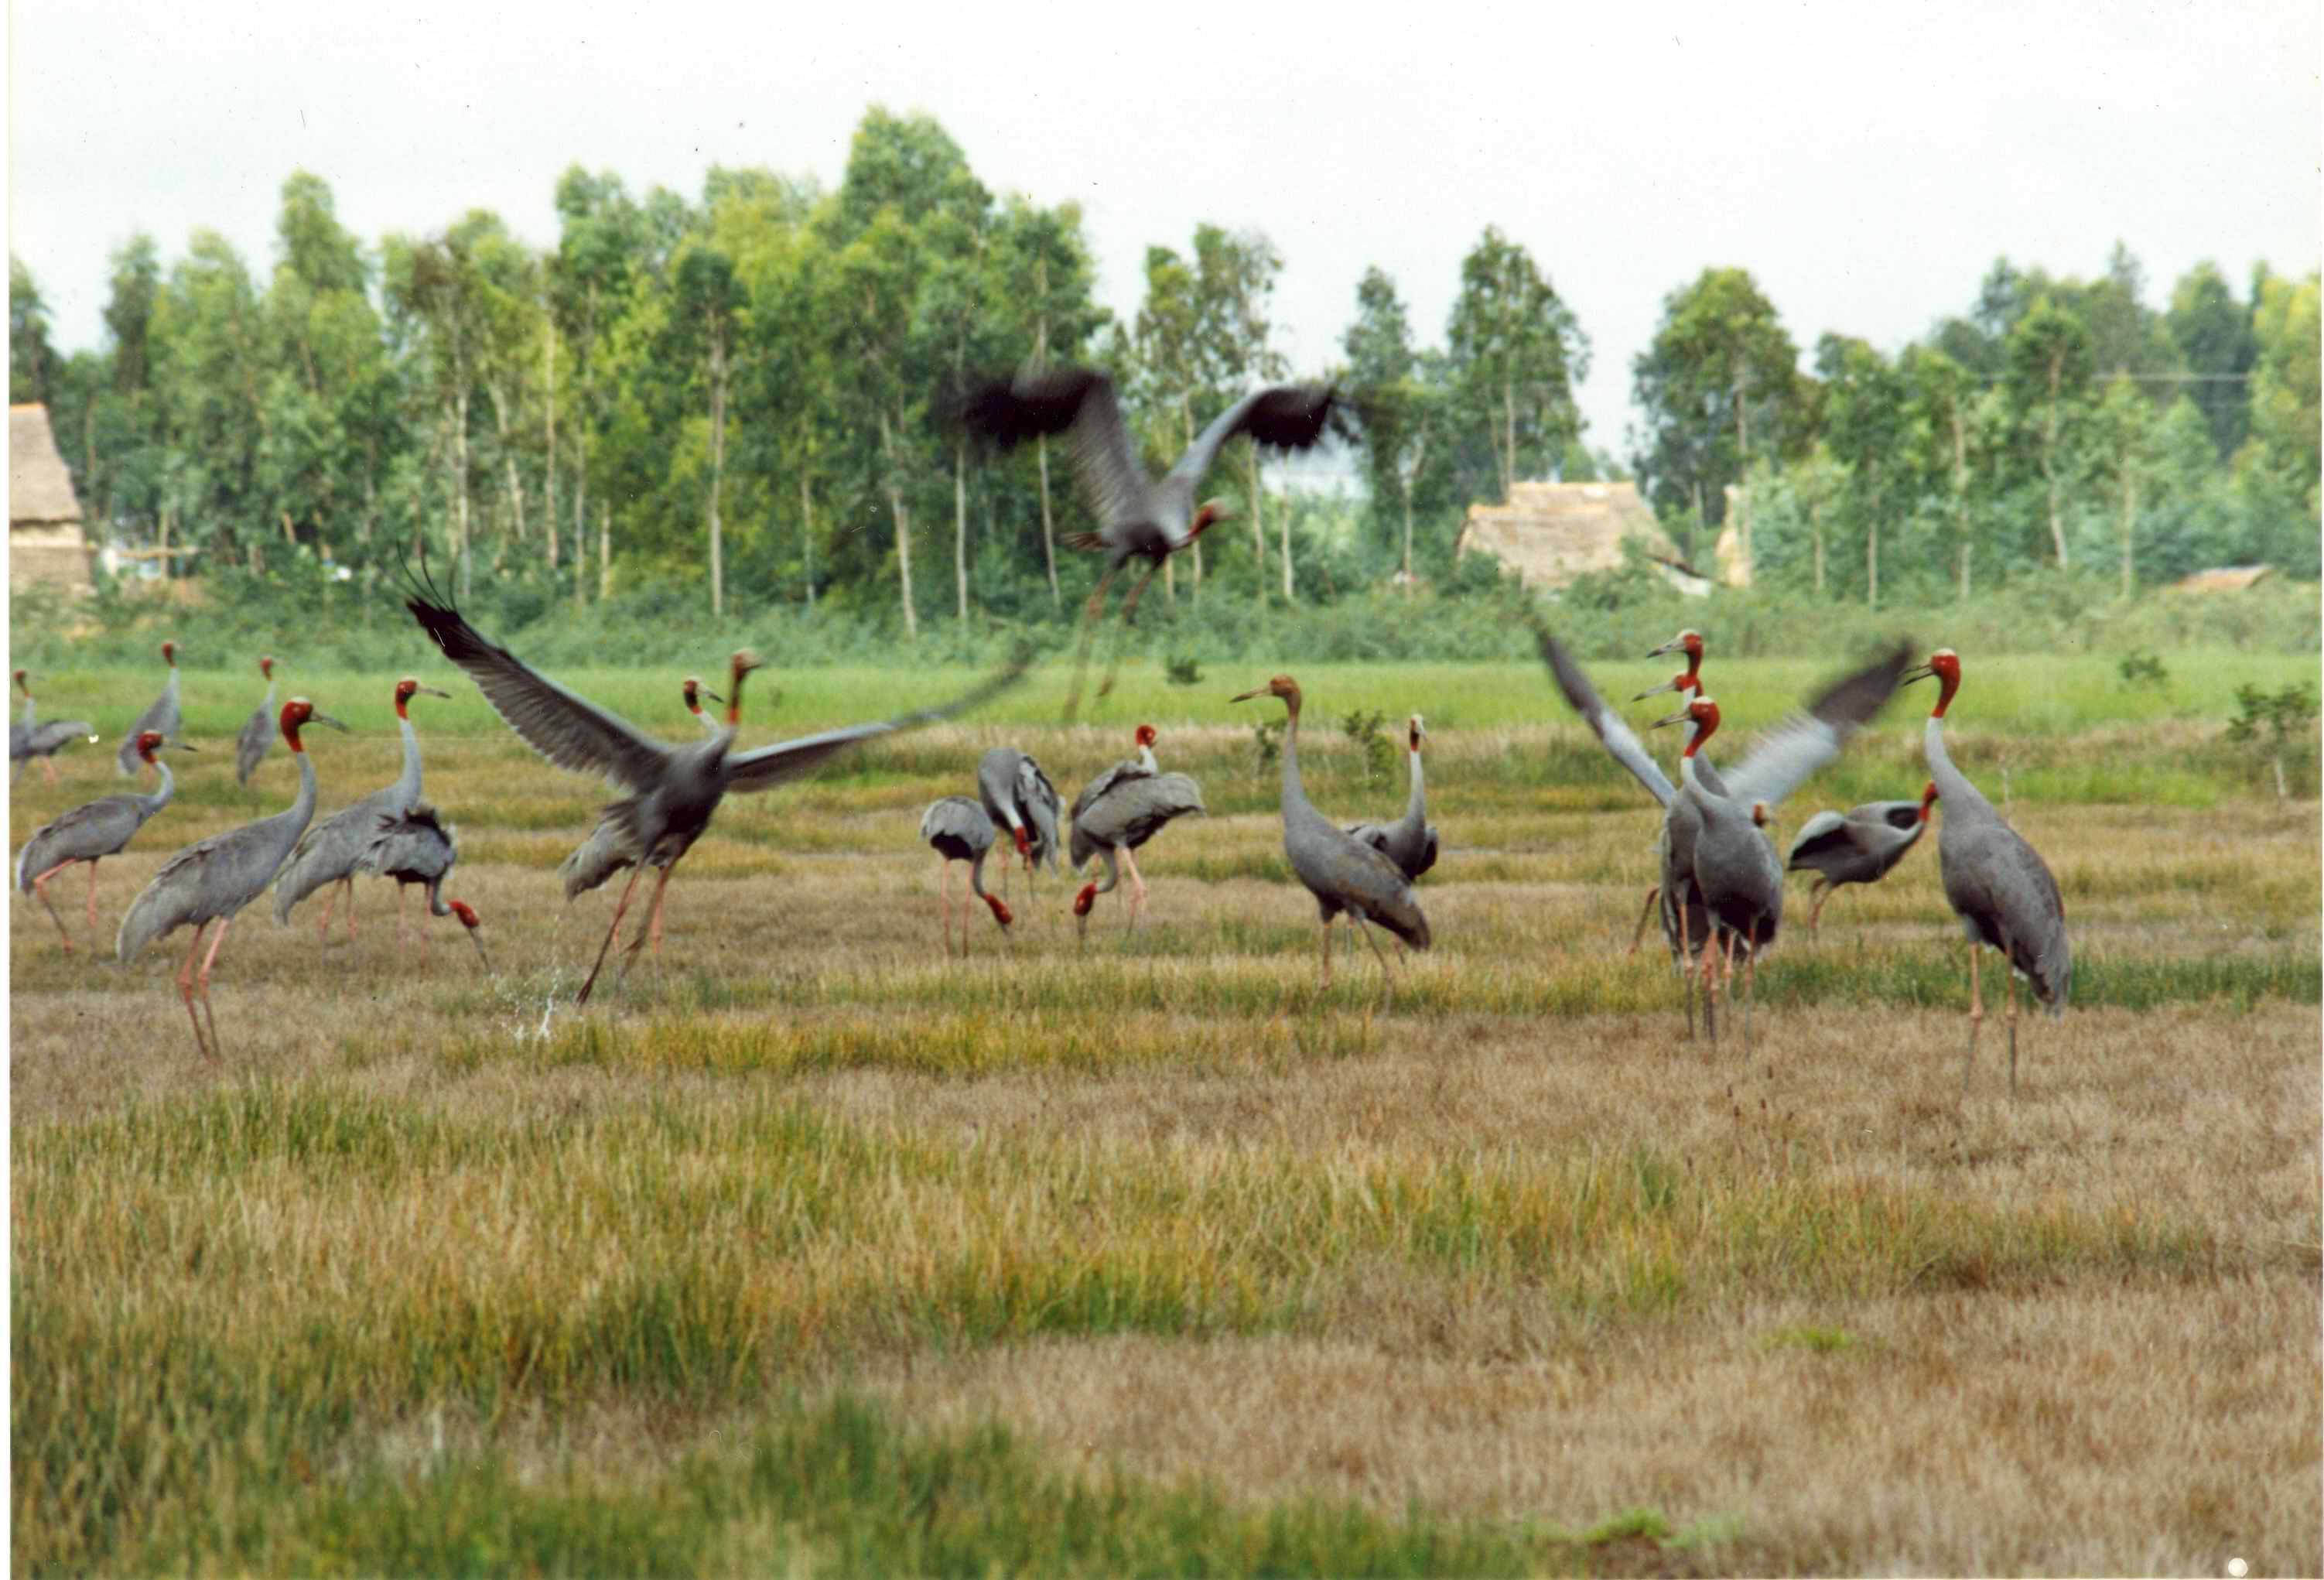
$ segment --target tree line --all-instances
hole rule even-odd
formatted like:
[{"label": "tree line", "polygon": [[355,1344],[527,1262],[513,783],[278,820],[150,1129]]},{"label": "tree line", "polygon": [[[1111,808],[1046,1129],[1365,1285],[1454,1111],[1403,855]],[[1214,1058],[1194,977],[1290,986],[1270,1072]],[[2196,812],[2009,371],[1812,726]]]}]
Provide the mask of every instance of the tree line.
[{"label": "tree line", "polygon": [[[1294,374],[1336,379],[1349,398],[1366,497],[1323,504],[1286,491],[1247,444],[1220,468],[1247,527],[1209,534],[1171,575],[1166,596],[1268,605],[1334,602],[1400,571],[1456,593],[1480,578],[1449,563],[1462,513],[1524,478],[1623,476],[1612,456],[1587,446],[1572,390],[1589,369],[1589,336],[1528,250],[1489,226],[1468,253],[1441,341],[1420,345],[1393,280],[1368,270],[1333,366],[1289,368],[1270,313],[1282,259],[1263,234],[1201,224],[1186,247],[1148,246],[1139,310],[1125,321],[1093,300],[1094,265],[1076,207],[992,193],[935,120],[872,108],[859,125],[837,189],[760,170],[711,169],[698,200],[572,167],[556,183],[557,245],[533,249],[487,210],[370,247],[337,222],[329,187],[304,171],[284,182],[271,278],[207,229],[168,267],[150,236],[115,252],[101,349],[58,354],[35,281],[11,257],[11,400],[44,400],[96,534],[155,551],[179,574],[328,563],[379,572],[429,544],[468,592],[481,577],[581,604],[679,583],[717,620],[736,598],[841,609],[916,634],[926,619],[1053,619],[1089,586],[1093,568],[1056,543],[1084,516],[1059,454],[1044,442],[1004,459],[976,455],[950,416],[975,380],[1023,365],[1087,361],[1114,376],[1148,459],[1159,467],[1246,387]],[[2166,312],[2144,307],[2135,263],[2119,250],[2105,279],[2089,284],[1997,264],[1969,310],[1895,357],[1838,334],[1817,342],[1812,373],[1747,272],[1713,269],[1667,300],[1660,333],[1632,370],[1644,426],[1629,437],[1638,482],[1691,557],[1727,522],[1729,485],[1762,576],[1877,601],[1883,577],[1942,576],[1960,591],[2120,541],[2125,585],[2195,562],[2255,557],[2316,574],[2317,285],[2257,273],[2243,301],[2209,264],[2179,282]]]}]

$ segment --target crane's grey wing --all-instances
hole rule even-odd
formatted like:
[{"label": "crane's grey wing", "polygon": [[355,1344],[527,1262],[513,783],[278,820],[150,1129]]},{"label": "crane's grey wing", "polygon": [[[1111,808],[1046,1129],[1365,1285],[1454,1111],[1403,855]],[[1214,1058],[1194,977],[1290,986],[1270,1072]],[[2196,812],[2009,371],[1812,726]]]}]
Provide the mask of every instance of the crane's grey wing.
[{"label": "crane's grey wing", "polygon": [[1973,919],[1997,947],[2006,947],[2011,962],[2033,981],[2038,996],[2056,1012],[2061,1012],[2070,986],[2070,956],[2061,893],[2051,870],[2024,837],[1997,821],[1984,825],[1946,856],[1941,881],[1955,910]]},{"label": "crane's grey wing", "polygon": [[941,722],[979,707],[1017,685],[1030,664],[1029,649],[1020,649],[1002,670],[951,703],[903,715],[890,720],[849,726],[728,757],[729,790],[749,792],[767,790],[803,776],[836,753],[872,738]]},{"label": "crane's grey wing", "polygon": [[1786,855],[1787,867],[1794,870],[1820,870],[1821,860],[1854,854],[1856,847],[1845,817],[1837,810],[1820,811],[1803,825]]},{"label": "crane's grey wing", "polygon": [[995,836],[993,825],[981,805],[974,799],[954,795],[932,802],[924,813],[919,830],[921,840],[930,844],[945,837],[955,839],[973,849],[989,847]]},{"label": "crane's grey wing", "polygon": [[1416,880],[1433,868],[1438,859],[1439,850],[1439,834],[1435,826],[1430,825],[1425,827],[1417,861],[1408,870],[1408,876]]},{"label": "crane's grey wing", "polygon": [[254,712],[238,735],[236,748],[236,775],[238,783],[246,786],[249,779],[265,757],[279,732],[277,722],[268,708],[262,707]]},{"label": "crane's grey wing", "polygon": [[273,877],[277,925],[286,924],[290,911],[310,893],[366,867],[380,814],[390,808],[383,792],[374,792],[327,818],[309,824]]},{"label": "crane's grey wing", "polygon": [[1092,803],[1074,823],[1077,836],[1084,832],[1097,844],[1111,846],[1141,845],[1177,817],[1207,813],[1198,784],[1187,774],[1174,772],[1129,777],[1117,781],[1108,794]]},{"label": "crane's grey wing", "polygon": [[520,737],[553,764],[578,772],[597,773],[639,794],[654,789],[661,778],[669,750],[604,709],[534,671],[507,650],[484,639],[452,607],[417,596],[406,600],[408,610],[449,659],[469,675],[495,710]]},{"label": "crane's grey wing", "polygon": [[1037,436],[1067,434],[1069,455],[1078,486],[1102,531],[1140,513],[1151,485],[1122,414],[1111,380],[1105,374],[1084,367],[1063,367],[1023,374],[1010,383],[989,383],[972,394],[963,411],[968,430],[1007,448]]},{"label": "crane's grey wing", "polygon": [[1333,386],[1323,384],[1270,386],[1241,398],[1205,428],[1171,469],[1167,479],[1192,491],[1213,465],[1222,448],[1233,438],[1246,434],[1257,444],[1286,450],[1311,448],[1322,439],[1337,393]]},{"label": "crane's grey wing", "polygon": [[1804,713],[1778,726],[1731,771],[1729,797],[1746,806],[1762,800],[1773,808],[1836,756],[1853,734],[1879,712],[1895,690],[1908,664],[1911,650],[1901,643],[1886,657],[1841,679],[1816,698]]},{"label": "crane's grey wing", "polygon": [[90,723],[81,720],[51,720],[37,725],[30,733],[27,750],[35,756],[52,753],[76,739],[96,740],[97,732]]},{"label": "crane's grey wing", "polygon": [[374,834],[364,854],[364,865],[371,871],[387,874],[409,873],[426,878],[440,878],[456,861],[456,845],[452,833],[431,805],[420,802],[399,813],[385,810],[374,816]]},{"label": "crane's grey wing", "polygon": [[1409,879],[1389,857],[1372,847],[1351,840],[1336,848],[1334,865],[1340,879],[1341,903],[1367,919],[1385,927],[1416,949],[1428,949],[1432,936]]},{"label": "crane's grey wing", "polygon": [[637,855],[629,845],[629,829],[625,820],[611,816],[603,818],[592,834],[561,863],[558,870],[567,900],[604,885],[615,873],[635,864]]},{"label": "crane's grey wing", "polygon": [[1060,799],[1052,782],[1030,755],[1020,756],[1017,775],[1018,796],[1038,836],[1042,847],[1036,859],[1055,870],[1058,860]]},{"label": "crane's grey wing", "polygon": [[1610,754],[1634,775],[1665,808],[1675,799],[1675,790],[1622,718],[1606,707],[1568,651],[1544,629],[1536,632],[1542,655],[1569,705],[1593,730]]},{"label": "crane's grey wing", "polygon": [[59,862],[114,854],[125,845],[144,821],[142,805],[137,798],[119,795],[102,797],[68,810],[33,833],[21,851],[16,873],[18,890],[28,892],[31,881]]},{"label": "crane's grey wing", "polygon": [[231,836],[224,834],[208,837],[182,849],[169,857],[125,910],[116,935],[116,957],[122,965],[131,964],[147,945],[181,923],[208,880],[212,859]]}]

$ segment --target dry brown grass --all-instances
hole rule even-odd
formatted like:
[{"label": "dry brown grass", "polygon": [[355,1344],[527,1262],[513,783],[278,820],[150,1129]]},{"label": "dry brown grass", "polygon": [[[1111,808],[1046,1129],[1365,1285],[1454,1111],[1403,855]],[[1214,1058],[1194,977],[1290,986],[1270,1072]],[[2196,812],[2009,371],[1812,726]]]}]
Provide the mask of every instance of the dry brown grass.
[{"label": "dry brown grass", "polygon": [[[2198,810],[2017,805],[2066,888],[2086,1008],[2024,1022],[2020,1099],[2006,1098],[1997,1013],[1960,1101],[1966,975],[1929,849],[1770,956],[1753,1052],[1684,1042],[1667,968],[1620,955],[1646,881],[1649,817],[1485,779],[1507,742],[1451,748],[1430,782],[1448,854],[1423,892],[1441,947],[1408,964],[1393,1009],[1365,952],[1317,993],[1313,905],[1279,876],[1277,834],[1234,735],[1182,746],[1224,814],[1148,846],[1152,925],[1124,950],[1111,901],[1081,954],[1056,881],[1008,944],[982,922],[966,964],[937,954],[934,858],[914,838],[918,808],[968,780],[889,774],[730,806],[672,883],[668,953],[584,1018],[569,1003],[611,908],[610,891],[566,910],[550,869],[585,827],[595,792],[490,736],[433,751],[428,790],[465,831],[457,892],[483,911],[499,972],[486,979],[447,921],[426,963],[394,949],[384,884],[367,885],[358,943],[318,947],[310,901],[286,932],[254,909],[219,958],[223,1067],[198,1062],[160,953],[129,972],[62,955],[38,906],[16,904],[12,929],[14,1270],[52,1335],[136,1356],[187,1336],[349,1410],[321,1481],[418,1462],[448,1411],[453,1442],[509,1457],[520,1479],[632,1481],[731,1447],[753,1419],[745,1372],[816,1393],[867,1391],[928,1426],[1004,1419],[1064,1472],[1211,1478],[1235,1501],[1347,1496],[1379,1510],[1588,1525],[1644,1505],[1710,1545],[1608,1560],[1803,1571],[2061,1572],[2314,1572],[2319,1569],[2318,835],[2314,805]],[[168,849],[281,802],[281,763],[263,793],[189,796],[103,874],[106,929]],[[678,1363],[731,1365],[736,1385],[679,1381],[624,1354],[641,1291],[672,1291]],[[126,1548],[43,1548],[50,1564],[131,1564],[200,1497],[233,1494],[231,1467],[125,1520]],[[392,741],[322,742],[326,800],[392,776]],[[1017,731],[1066,790],[1119,750],[1089,733]],[[19,1351],[18,1387],[94,1383],[68,1355]],[[911,746],[970,761],[999,732],[963,729]],[[1393,786],[1346,806],[1351,818],[1397,804]]]}]

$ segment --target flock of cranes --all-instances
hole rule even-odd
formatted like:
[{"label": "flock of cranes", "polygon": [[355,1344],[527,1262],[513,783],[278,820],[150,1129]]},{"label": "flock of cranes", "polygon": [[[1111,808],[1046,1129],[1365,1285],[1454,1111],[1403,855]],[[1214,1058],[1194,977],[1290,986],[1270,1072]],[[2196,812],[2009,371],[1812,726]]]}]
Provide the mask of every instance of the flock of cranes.
[{"label": "flock of cranes", "polygon": [[[1683,706],[1656,725],[1683,726],[1675,786],[1554,635],[1538,630],[1541,654],[1566,702],[1660,806],[1655,882],[1638,926],[1658,912],[1693,1030],[1698,990],[1705,1034],[1716,1040],[1718,1001],[1743,969],[1747,1051],[1757,960],[1781,936],[1785,868],[1818,874],[1809,929],[1838,886],[1877,881],[1904,858],[1941,802],[1940,874],[1969,943],[1970,1024],[1965,1091],[1984,1012],[1977,971],[1983,947],[2004,956],[2012,1094],[2015,1091],[2017,975],[2054,1014],[2066,1005],[2071,968],[2061,894],[2048,868],[1946,755],[1942,720],[1962,681],[1959,656],[1944,648],[1913,670],[1902,647],[1839,679],[1724,772],[1706,754],[1723,721],[1702,680],[1703,639],[1690,630],[1653,653],[1684,652],[1687,670],[1633,700],[1674,690]],[[1030,662],[1025,651],[970,692],[944,705],[742,752],[735,749],[752,653],[734,653],[723,698],[688,676],[680,691],[702,734],[687,743],[662,742],[544,675],[477,632],[424,574],[405,605],[417,624],[526,744],[557,767],[607,780],[623,792],[558,870],[568,899],[631,871],[576,1003],[589,1000],[647,870],[658,873],[646,913],[623,952],[622,975],[650,941],[659,956],[669,880],[727,793],[772,790],[866,740],[962,716],[1015,684]],[[399,942],[408,886],[423,887],[429,916],[456,916],[489,968],[475,908],[441,892],[458,854],[453,831],[422,798],[422,758],[408,707],[417,696],[449,697],[407,676],[393,688],[404,764],[397,780],[317,823],[318,778],[301,732],[312,725],[346,728],[299,696],[274,708],[272,657],[259,660],[269,691],[237,740],[236,777],[245,784],[278,735],[300,762],[300,791],[289,809],[190,845],[167,860],[124,913],[115,947],[122,964],[181,926],[194,933],[177,982],[200,1049],[217,1055],[210,971],[235,916],[272,885],[277,925],[318,889],[328,889],[320,935],[342,894],[353,938],[355,878],[374,873],[397,882]],[[1081,664],[1111,579],[1132,558],[1148,562],[1122,607],[1127,620],[1155,569],[1225,513],[1193,501],[1202,477],[1230,438],[1298,448],[1321,438],[1333,406],[1330,389],[1283,385],[1249,396],[1214,421],[1158,483],[1139,465],[1110,382],[1102,374],[1068,368],[984,385],[964,409],[968,428],[1003,447],[1037,435],[1066,434],[1082,491],[1101,527],[1067,543],[1110,555],[1083,621]],[[1287,864],[1318,906],[1321,981],[1331,983],[1333,925],[1343,913],[1372,949],[1392,997],[1397,974],[1371,927],[1419,952],[1433,942],[1416,883],[1437,864],[1440,836],[1425,815],[1421,716],[1407,722],[1409,801],[1401,819],[1342,827],[1312,805],[1300,777],[1301,687],[1282,674],[1231,700],[1273,697],[1286,707],[1280,810]],[[968,863],[968,888],[1006,937],[1017,919],[1006,897],[1010,860],[1024,867],[1029,898],[1041,867],[1058,868],[1062,800],[1041,765],[1014,747],[994,747],[976,764],[976,796],[947,795],[926,808],[919,836],[936,851],[945,949],[952,950],[951,864]],[[1153,726],[1139,725],[1132,756],[1093,777],[1070,808],[1070,871],[1103,864],[1071,902],[1082,938],[1095,901],[1128,877],[1126,938],[1147,896],[1134,853],[1176,818],[1206,812],[1198,784],[1157,764]],[[169,804],[174,782],[159,752],[181,748],[176,647],[162,644],[169,682],[120,748],[122,772],[153,766],[161,782],[155,795],[110,795],[73,809],[36,832],[18,856],[17,887],[38,896],[72,950],[46,885],[76,862],[89,864],[88,927],[96,929],[96,868]],[[1904,683],[1940,681],[1924,745],[1931,780],[1922,798],[1819,814],[1779,860],[1765,830],[1775,808],[1841,751]],[[11,729],[14,771],[95,731],[80,720],[39,725],[24,670],[25,716]],[[985,891],[983,864],[998,849],[1003,895]],[[723,724],[702,710],[704,696],[726,705]]]}]

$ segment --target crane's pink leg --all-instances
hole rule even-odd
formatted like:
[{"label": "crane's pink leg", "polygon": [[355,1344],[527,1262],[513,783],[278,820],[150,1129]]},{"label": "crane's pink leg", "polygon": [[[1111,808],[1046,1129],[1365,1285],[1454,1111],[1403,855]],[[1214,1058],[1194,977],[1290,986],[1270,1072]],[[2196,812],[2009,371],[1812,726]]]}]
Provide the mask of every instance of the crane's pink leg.
[{"label": "crane's pink leg", "polygon": [[1978,1029],[1984,1015],[1979,990],[1978,973],[1980,944],[1972,939],[1969,945],[1972,997],[1969,1012],[1969,1037],[1962,1084],[1962,1095],[1966,1097],[1972,1070]]},{"label": "crane's pink leg", "polygon": [[347,940],[352,943],[356,936],[355,904],[355,890],[353,877],[349,876],[341,880],[345,887],[346,901],[346,920]]},{"label": "crane's pink leg", "polygon": [[2015,970],[2008,967],[2006,954],[2005,987],[2006,1002],[2005,1019],[2007,1029],[2009,1048],[2009,1090],[2013,1102],[2016,1095],[2015,1073],[2017,1059],[2016,1041],[2017,1011],[2015,991]]},{"label": "crane's pink leg", "polygon": [[96,937],[97,926],[97,863],[93,860],[88,863],[89,881],[88,897],[88,919],[92,937]]},{"label": "crane's pink leg", "polygon": [[1071,723],[1078,704],[1081,684],[1086,670],[1096,624],[1102,609],[1104,596],[1118,569],[1118,565],[1109,565],[1093,591],[1085,605],[1075,669],[1063,716],[1065,721]]},{"label": "crane's pink leg", "polygon": [[667,887],[674,872],[674,864],[662,867],[654,892],[648,919],[625,951],[622,966],[617,976],[617,984],[625,979],[627,971],[644,945],[654,916],[659,914]]},{"label": "crane's pink leg", "polygon": [[1132,888],[1128,897],[1129,919],[1127,935],[1134,934],[1138,911],[1146,898],[1146,887],[1139,872],[1132,850],[1125,844],[1119,851],[1128,868]]},{"label": "crane's pink leg", "polygon": [[[1635,956],[1640,947],[1644,932],[1660,893],[1660,888],[1658,884],[1648,888],[1628,954]],[[1690,1032],[1692,1032],[1692,1011],[1690,1006]]]},{"label": "crane's pink leg", "polygon": [[52,757],[42,757],[42,764],[48,784],[54,787],[59,781],[59,777],[55,769]]},{"label": "crane's pink leg", "polygon": [[1817,936],[1818,921],[1823,905],[1836,891],[1836,886],[1828,880],[1820,878],[1811,896],[1813,901],[1809,925],[1812,938]]},{"label": "crane's pink leg", "polygon": [[1355,918],[1355,925],[1380,963],[1384,975],[1384,995],[1386,1003],[1393,1004],[1395,986],[1394,973],[1386,953],[1382,951],[1370,928],[1365,925],[1360,918]]},{"label": "crane's pink leg", "polygon": [[645,867],[641,864],[633,866],[632,878],[625,886],[593,968],[576,996],[576,1006],[587,1002],[608,950]]},{"label": "crane's pink leg", "polygon": [[327,947],[329,923],[337,900],[339,884],[335,881],[327,890],[326,907],[319,928],[319,936],[323,944]]},{"label": "crane's pink leg", "polygon": [[1157,564],[1150,567],[1134,586],[1126,598],[1120,613],[1121,630],[1117,635],[1113,655],[1097,694],[1100,699],[1109,696],[1114,685],[1119,665],[1120,650],[1127,638],[1127,634],[1141,596],[1159,568]]},{"label": "crane's pink leg", "polygon": [[[61,938],[64,952],[69,955],[74,950],[69,933],[46,893],[46,883],[73,863],[69,860],[54,866],[33,880],[34,892],[56,925]],[[92,931],[94,927],[92,904]],[[94,863],[90,867],[94,873]]]},{"label": "crane's pink leg", "polygon": [[663,880],[657,885],[653,904],[648,920],[655,958],[658,964],[660,956],[663,933],[663,915],[664,910],[663,892],[666,886],[669,869],[665,868]]},{"label": "crane's pink leg", "polygon": [[206,920],[198,926],[187,956],[177,979],[197,1039],[198,1050],[207,1057],[213,1057],[205,1040],[201,1022],[194,1005],[193,976],[196,956],[199,953],[202,937],[208,924]]},{"label": "crane's pink leg", "polygon": [[209,980],[215,958],[229,930],[233,918],[229,916],[220,920],[220,930],[213,938],[201,967],[198,977],[199,993],[209,1026],[209,1041],[213,1058],[217,1057],[218,1040],[215,1020],[215,1013],[209,993]]},{"label": "crane's pink leg", "polygon": [[1704,1023],[1708,1039],[1715,1046],[1717,1039],[1715,1019],[1718,993],[1718,953],[1715,929],[1713,938],[1706,942],[1702,951],[1701,965]]}]

